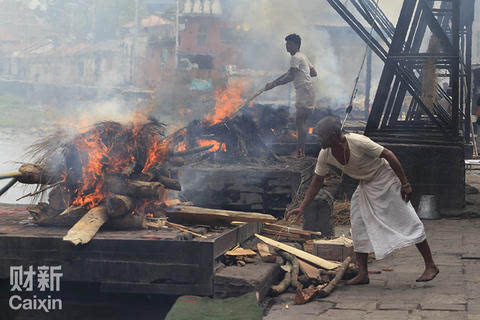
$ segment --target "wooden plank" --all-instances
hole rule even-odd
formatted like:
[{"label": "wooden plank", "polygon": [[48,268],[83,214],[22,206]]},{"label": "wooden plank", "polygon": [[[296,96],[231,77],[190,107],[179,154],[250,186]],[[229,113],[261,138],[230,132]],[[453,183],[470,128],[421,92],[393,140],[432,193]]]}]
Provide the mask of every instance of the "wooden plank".
[{"label": "wooden plank", "polygon": [[227,251],[225,254],[225,255],[236,256],[256,256],[256,252],[250,249],[246,249],[242,248],[239,247],[232,250]]},{"label": "wooden plank", "polygon": [[88,243],[95,235],[100,228],[108,219],[107,211],[106,207],[101,205],[92,209],[85,214],[68,232],[63,239],[65,241],[69,241],[75,245]]},{"label": "wooden plank", "polygon": [[275,247],[285,251],[294,255],[313,264],[328,270],[331,270],[336,268],[341,264],[329,261],[318,257],[301,250],[297,249],[293,247],[271,239],[257,234],[254,235],[264,242]]},{"label": "wooden plank", "polygon": [[266,214],[251,212],[234,211],[228,210],[213,209],[190,206],[176,206],[171,208],[167,208],[167,216],[178,218],[184,218],[208,222],[209,221],[219,221],[217,220],[228,222],[238,221],[245,222],[272,222],[276,221],[276,218],[270,215]]}]

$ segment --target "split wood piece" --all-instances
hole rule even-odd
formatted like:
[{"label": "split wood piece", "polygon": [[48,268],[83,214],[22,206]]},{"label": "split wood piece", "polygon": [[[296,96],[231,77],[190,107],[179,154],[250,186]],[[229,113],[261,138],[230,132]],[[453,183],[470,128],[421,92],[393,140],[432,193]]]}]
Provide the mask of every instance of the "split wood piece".
[{"label": "split wood piece", "polygon": [[225,255],[234,256],[256,256],[256,252],[252,250],[238,247],[232,250],[227,251],[225,254]]},{"label": "split wood piece", "polygon": [[291,263],[292,268],[291,273],[291,286],[297,289],[301,289],[303,287],[302,286],[298,280],[299,268],[299,264],[298,260],[295,256],[284,251],[280,251],[279,254]]},{"label": "split wood piece", "polygon": [[277,258],[277,257],[270,252],[269,247],[269,246],[263,243],[258,243],[257,245],[257,249],[260,256],[263,262],[271,263],[275,263]]},{"label": "split wood piece", "polygon": [[350,263],[351,259],[349,255],[343,262],[340,267],[336,270],[336,274],[333,280],[330,281],[327,286],[318,291],[318,296],[322,298],[328,296],[334,289],[338,283],[342,278]]},{"label": "split wood piece", "polygon": [[42,226],[48,226],[65,227],[70,228],[78,222],[85,214],[87,210],[81,207],[70,207],[63,211],[68,213],[66,214],[61,214],[57,211],[45,203],[40,203],[36,205],[30,206],[27,209],[34,219],[35,223]]},{"label": "split wood piece", "polygon": [[[290,286],[291,280],[291,271],[287,271],[285,274],[283,279],[278,284],[271,287],[272,293],[276,295],[277,295],[283,292]],[[291,270],[291,263],[289,262],[286,263],[287,268],[289,267]]]},{"label": "split wood piece", "polygon": [[204,238],[208,238],[207,237],[198,233],[192,231],[188,228],[182,225],[174,223],[167,221],[165,223],[166,226],[175,228],[185,232],[189,233],[198,237]]},{"label": "split wood piece", "polygon": [[163,176],[157,176],[156,175],[155,180],[161,183],[165,186],[165,188],[178,191],[181,191],[181,186],[179,181],[174,179]]},{"label": "split wood piece", "polygon": [[177,152],[173,152],[171,155],[171,157],[181,157],[198,153],[205,151],[207,151],[213,147],[214,146],[213,144],[211,145],[203,146],[194,148],[184,151]]},{"label": "split wood piece", "polygon": [[[296,290],[296,294],[294,299],[294,303],[295,305],[299,305],[304,304],[312,300],[316,295],[320,289],[319,288],[312,285],[311,284],[308,288],[304,289],[299,288]],[[327,286],[325,285],[327,284],[323,285],[321,286]]]},{"label": "split wood piece", "polygon": [[320,275],[320,273],[319,269],[306,262],[301,260],[302,259],[298,259],[300,270],[310,279],[319,279]]},{"label": "split wood piece", "polygon": [[106,176],[104,186],[105,184],[106,189],[113,193],[118,194],[130,196],[137,198],[148,198],[154,200],[158,200],[162,199],[165,193],[165,189],[162,183],[158,182],[151,182],[128,179],[125,179],[121,177],[112,175],[110,176]]},{"label": "split wood piece", "polygon": [[304,251],[297,249],[293,247],[271,239],[257,234],[254,235],[264,242],[272,246],[285,251],[313,264],[325,269],[330,270],[337,268],[340,264],[336,262],[329,261],[313,255]]},{"label": "split wood piece", "polygon": [[52,176],[47,173],[44,167],[36,164],[23,164],[18,171],[22,174],[16,177],[19,182],[26,184],[50,184],[53,182],[59,181],[61,178]]},{"label": "split wood piece", "polygon": [[69,241],[75,245],[88,243],[95,235],[100,228],[108,219],[107,210],[104,205],[100,205],[88,211],[68,232],[63,238],[64,241]]},{"label": "split wood piece", "polygon": [[280,235],[289,234],[291,234],[301,236],[306,238],[311,239],[314,237],[321,237],[322,233],[320,232],[309,231],[298,228],[291,227],[277,224],[273,223],[264,223],[264,228],[277,231]]},{"label": "split wood piece", "polygon": [[133,199],[127,196],[123,195],[111,195],[106,198],[105,204],[107,211],[108,216],[111,218],[120,217],[129,214],[131,214],[135,206]]},{"label": "split wood piece", "polygon": [[270,215],[266,214],[251,212],[232,211],[228,210],[212,209],[190,206],[174,206],[176,207],[167,208],[166,215],[175,218],[182,218],[194,220],[199,220],[205,222],[225,221],[226,222],[238,221],[245,222],[269,222],[274,221],[277,219]]}]

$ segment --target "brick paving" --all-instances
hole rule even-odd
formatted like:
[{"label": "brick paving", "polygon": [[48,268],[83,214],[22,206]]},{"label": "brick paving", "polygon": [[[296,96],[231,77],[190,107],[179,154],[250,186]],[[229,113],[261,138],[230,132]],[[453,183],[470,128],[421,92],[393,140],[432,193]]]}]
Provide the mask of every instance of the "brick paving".
[{"label": "brick paving", "polygon": [[294,293],[286,293],[272,300],[273,305],[263,319],[271,320],[293,319],[297,320],[310,319],[350,319],[387,320],[391,319],[420,320],[428,319],[469,320],[480,319],[480,219],[444,219],[424,221],[427,234],[434,258],[440,270],[439,276],[431,282],[419,283],[414,281],[423,271],[423,261],[415,246],[399,250],[382,260],[372,262],[369,266],[369,270],[380,270],[391,267],[392,272],[383,271],[379,274],[370,274],[370,284],[362,286],[346,286],[342,284],[327,298],[315,300],[305,305],[293,305]]}]

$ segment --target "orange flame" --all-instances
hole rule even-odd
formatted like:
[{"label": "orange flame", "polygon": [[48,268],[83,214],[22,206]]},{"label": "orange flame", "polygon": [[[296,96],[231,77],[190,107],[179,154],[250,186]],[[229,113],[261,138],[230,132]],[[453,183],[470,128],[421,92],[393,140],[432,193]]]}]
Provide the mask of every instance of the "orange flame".
[{"label": "orange flame", "polygon": [[213,111],[206,116],[205,120],[211,124],[215,124],[220,122],[224,119],[234,114],[243,101],[242,96],[246,87],[246,81],[239,79],[237,79],[230,84],[225,90],[217,89],[215,93],[216,99],[216,103]]},{"label": "orange flame", "polygon": [[153,166],[158,163],[162,162],[167,156],[169,148],[168,147],[169,143],[168,139],[164,139],[160,141],[160,139],[156,138],[150,146],[148,151],[147,152],[147,159],[144,167],[142,171],[142,173],[146,173]]},{"label": "orange flame", "polygon": [[200,146],[204,146],[213,145],[213,147],[208,150],[210,151],[216,151],[220,150],[226,152],[226,147],[224,143],[221,143],[215,140],[199,140],[197,141],[199,145]]},{"label": "orange flame", "polygon": [[176,150],[178,152],[186,151],[186,143],[184,141],[180,141],[182,142],[178,143]]},{"label": "orange flame", "polygon": [[308,134],[313,134],[313,132],[314,128],[312,127],[308,129]]}]

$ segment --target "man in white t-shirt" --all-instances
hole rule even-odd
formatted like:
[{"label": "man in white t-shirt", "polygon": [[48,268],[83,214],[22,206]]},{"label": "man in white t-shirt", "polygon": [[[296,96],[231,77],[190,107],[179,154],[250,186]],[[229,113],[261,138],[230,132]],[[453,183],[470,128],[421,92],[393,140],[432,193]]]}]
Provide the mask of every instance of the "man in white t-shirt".
[{"label": "man in white t-shirt", "polygon": [[329,165],[335,166],[351,177],[359,180],[359,184],[351,200],[350,216],[355,253],[360,273],[346,284],[368,284],[369,280],[367,267],[368,253],[374,252],[376,259],[381,259],[396,249],[415,244],[423,257],[425,265],[425,271],[416,281],[430,281],[437,275],[439,271],[434,262],[427,241],[423,225],[409,201],[412,191],[402,166],[394,153],[365,136],[357,134],[343,134],[340,121],[336,117],[329,116],[320,120],[315,130],[322,147],[317,160],[314,177],[300,207],[287,212],[286,219],[293,214],[301,215],[323,185],[324,178],[329,170]]},{"label": "man in white t-shirt", "polygon": [[296,92],[296,115],[297,137],[297,144],[296,153],[297,157],[305,157],[305,144],[307,132],[306,124],[306,120],[314,107],[315,103],[315,93],[313,87],[312,80],[317,74],[313,66],[305,54],[300,52],[301,40],[300,36],[296,34],[290,34],[285,38],[286,44],[286,50],[291,54],[290,69],[283,75],[272,82],[268,83],[265,87],[266,91],[293,81]]}]

